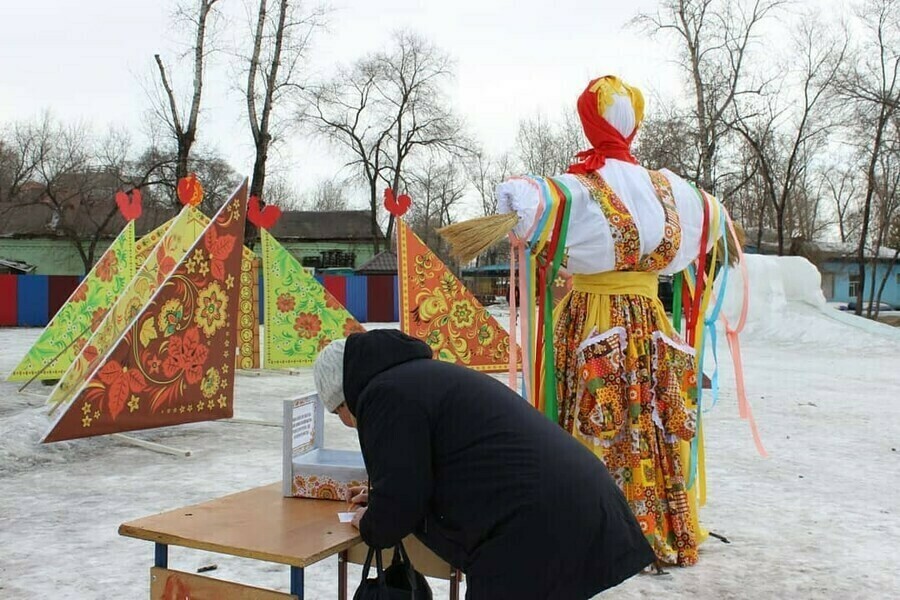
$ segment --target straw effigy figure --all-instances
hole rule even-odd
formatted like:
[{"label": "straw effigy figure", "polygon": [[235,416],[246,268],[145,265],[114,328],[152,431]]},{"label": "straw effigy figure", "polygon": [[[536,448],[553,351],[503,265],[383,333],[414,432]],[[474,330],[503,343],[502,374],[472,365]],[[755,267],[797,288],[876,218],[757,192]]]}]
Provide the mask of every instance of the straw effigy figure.
[{"label": "straw effigy figure", "polygon": [[[441,231],[462,260],[469,260],[511,231],[512,259],[519,258],[519,286],[522,290],[523,362],[527,364],[523,387],[527,398],[596,454],[605,464],[624,493],[658,559],[658,564],[692,565],[697,561],[697,545],[704,535],[697,521],[697,493],[689,476],[690,463],[702,462],[702,440],[698,440],[696,338],[701,334],[716,264],[737,257],[734,229],[720,201],[667,170],[651,171],[637,164],[629,149],[643,119],[644,103],[641,92],[612,75],[592,80],[577,101],[578,113],[591,148],[579,153],[566,174],[553,177],[514,177],[497,187],[500,215],[454,225]],[[671,324],[657,295],[659,275],[687,271],[693,276],[693,290],[686,286],[684,339]],[[573,290],[551,312],[546,293],[562,266],[573,276]]]}]

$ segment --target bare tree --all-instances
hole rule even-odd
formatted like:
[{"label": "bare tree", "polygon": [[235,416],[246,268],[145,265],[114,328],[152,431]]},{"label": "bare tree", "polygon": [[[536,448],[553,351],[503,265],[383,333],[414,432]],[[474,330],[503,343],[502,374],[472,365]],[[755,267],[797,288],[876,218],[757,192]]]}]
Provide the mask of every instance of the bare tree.
[{"label": "bare tree", "polygon": [[643,166],[653,169],[667,168],[685,177],[692,178],[699,172],[699,157],[696,151],[697,143],[695,132],[690,115],[680,114],[673,102],[663,101],[661,99],[654,104],[663,108],[658,114],[646,117],[635,140],[633,152]]},{"label": "bare tree", "polygon": [[860,236],[857,252],[857,264],[860,273],[855,314],[862,315],[866,276],[866,254],[870,239],[870,222],[878,178],[879,161],[886,147],[886,135],[900,105],[900,5],[900,0],[867,0],[858,10],[857,17],[866,35],[840,79],[840,94],[852,106],[857,127],[856,132],[857,145],[866,155],[866,189],[862,204]]},{"label": "bare tree", "polygon": [[560,122],[553,122],[540,113],[520,121],[516,143],[517,157],[527,173],[547,176],[564,172],[574,160],[574,155],[586,146],[580,123],[572,111],[564,111]]},{"label": "bare tree", "polygon": [[900,254],[900,245],[894,245],[894,254],[889,267],[883,276],[876,294],[875,286],[877,273],[877,266],[882,257],[882,249],[900,241],[900,191],[900,131],[892,125],[886,148],[879,158],[878,180],[876,187],[873,211],[875,228],[872,246],[872,260],[873,286],[869,293],[869,317],[878,317],[880,299]]},{"label": "bare tree", "polygon": [[454,157],[449,157],[431,157],[422,165],[411,168],[409,174],[410,190],[414,198],[414,202],[407,220],[414,231],[422,240],[446,262],[450,261],[449,248],[435,230],[452,223],[452,212],[466,193],[467,184],[462,167]]},{"label": "bare tree", "polygon": [[855,240],[860,226],[859,200],[858,196],[859,186],[859,166],[850,160],[838,165],[826,165],[821,181],[822,195],[827,195],[832,202],[840,239],[843,244]]},{"label": "bare tree", "polygon": [[[187,164],[190,172],[194,172],[203,187],[204,193],[200,210],[209,215],[213,215],[228,198],[239,180],[239,175],[216,150],[200,148],[195,148]],[[177,177],[176,172],[178,157],[175,151],[151,145],[144,149],[135,162],[137,172],[147,172],[154,183],[144,194],[144,203],[171,207],[176,194]]]},{"label": "bare tree", "polygon": [[84,123],[65,127],[46,113],[37,123],[18,123],[14,129],[18,143],[8,146],[4,156],[12,157],[12,163],[0,159],[0,172],[19,172],[17,185],[4,187],[7,192],[0,206],[0,218],[32,227],[37,220],[46,219],[47,233],[61,237],[69,241],[79,254],[86,273],[94,263],[101,240],[113,234],[110,228],[119,210],[113,198],[117,190],[149,187],[158,183],[152,176],[153,169],[141,170],[127,157],[131,141],[125,133],[112,130],[99,139]]},{"label": "bare tree", "polygon": [[[468,143],[463,137],[461,121],[455,116],[446,100],[444,88],[451,75],[451,64],[447,55],[416,34],[402,31],[394,34],[389,48],[364,57],[323,84],[315,87],[309,97],[309,107],[304,117],[313,130],[343,148],[350,159],[347,163],[367,189],[371,213],[373,246],[379,250],[378,212],[384,187],[389,185],[398,195],[405,181],[406,163],[418,157],[441,151],[465,154]],[[389,240],[393,227],[393,214],[388,219],[387,235]]]},{"label": "bare tree", "polygon": [[684,172],[685,176],[697,182],[704,188],[714,193],[717,189],[716,158],[728,129],[727,125],[730,111],[736,98],[756,91],[744,85],[748,55],[760,24],[785,2],[781,0],[662,0],[656,14],[640,14],[632,23],[652,33],[670,34],[677,40],[679,47],[679,64],[690,79],[693,94],[693,135],[697,141],[698,169],[696,173]]},{"label": "bare tree", "polygon": [[325,11],[322,7],[306,10],[305,4],[297,0],[258,0],[259,4],[253,33],[251,54],[245,59],[248,65],[246,85],[243,90],[256,154],[249,193],[262,198],[265,185],[267,159],[271,145],[277,142],[286,124],[278,115],[279,110],[302,91],[301,68],[307,55],[313,35],[323,23]]},{"label": "bare tree", "polygon": [[[734,117],[729,126],[739,134],[755,155],[764,184],[763,191],[774,212],[779,254],[784,254],[787,249],[785,242],[786,235],[792,235],[797,222],[788,218],[803,212],[808,217],[812,207],[818,212],[818,197],[802,186],[810,182],[808,174],[815,151],[824,143],[829,132],[837,124],[832,107],[826,100],[833,88],[847,51],[848,39],[834,39],[813,17],[805,16],[798,21],[795,43],[797,59],[792,55],[790,62],[798,65],[795,69],[785,68],[786,78],[777,89],[750,102],[735,101]],[[818,229],[815,218],[806,222],[807,228]],[[800,92],[800,98],[793,98],[794,79]],[[799,204],[805,199],[813,204],[801,208]]]},{"label": "bare tree", "polygon": [[[22,123],[14,123],[0,132],[0,203],[9,202],[20,196],[23,188],[34,179],[38,164],[39,154],[36,150],[39,140],[35,128]],[[50,118],[45,114],[44,119]]]},{"label": "bare tree", "polygon": [[332,179],[326,179],[318,182],[314,189],[306,196],[301,204],[302,210],[327,212],[348,210],[349,203],[345,193],[344,186],[340,183]]},{"label": "bare tree", "polygon": [[503,153],[496,157],[491,157],[482,151],[478,151],[467,163],[466,170],[469,181],[475,189],[481,202],[481,209],[484,216],[497,214],[498,208],[498,203],[495,191],[498,184],[510,177],[514,173],[515,169],[512,158],[508,152]]},{"label": "bare tree", "polygon": [[186,176],[189,172],[188,163],[192,147],[196,139],[202,93],[205,63],[209,53],[206,46],[208,22],[214,6],[220,0],[200,0],[196,13],[185,8],[180,11],[181,16],[187,18],[196,29],[193,51],[193,80],[190,104],[186,116],[179,108],[174,91],[160,54],[154,54],[164,95],[155,111],[167,124],[176,146],[175,176],[176,180]]}]

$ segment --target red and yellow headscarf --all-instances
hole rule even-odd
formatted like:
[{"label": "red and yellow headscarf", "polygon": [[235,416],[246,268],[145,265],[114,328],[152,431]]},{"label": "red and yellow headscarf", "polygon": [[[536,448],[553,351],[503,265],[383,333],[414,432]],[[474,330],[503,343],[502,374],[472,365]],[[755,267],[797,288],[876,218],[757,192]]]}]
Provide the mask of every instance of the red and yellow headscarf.
[{"label": "red and yellow headscarf", "polygon": [[637,162],[630,152],[630,145],[643,120],[644,100],[640,90],[625,83],[615,76],[605,76],[591,81],[578,99],[577,108],[584,132],[593,147],[576,155],[577,161],[568,168],[569,173],[584,174],[597,170],[603,166],[608,157],[633,163]]}]

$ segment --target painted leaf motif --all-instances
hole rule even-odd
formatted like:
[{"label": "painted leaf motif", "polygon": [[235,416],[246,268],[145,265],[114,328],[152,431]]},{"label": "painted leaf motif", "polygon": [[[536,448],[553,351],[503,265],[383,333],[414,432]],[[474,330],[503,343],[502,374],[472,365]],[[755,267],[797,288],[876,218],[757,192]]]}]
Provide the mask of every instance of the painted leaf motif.
[{"label": "painted leaf motif", "polygon": [[161,284],[164,279],[168,276],[175,267],[175,259],[167,253],[164,244],[160,244],[157,250],[157,262],[158,266],[157,277],[157,283]]},{"label": "painted leaf motif", "polygon": [[236,238],[232,235],[227,235],[219,236],[214,228],[209,230],[205,238],[205,244],[210,256],[210,271],[215,279],[220,280],[224,280],[226,276],[224,262],[233,250],[235,245]]},{"label": "painted leaf motif", "polygon": [[130,370],[115,360],[111,360],[101,368],[98,374],[99,378],[108,387],[109,411],[111,416],[114,421],[125,407],[130,392],[142,392],[146,387],[146,381],[141,373],[137,370]]},{"label": "painted leaf motif", "polygon": [[142,324],[139,337],[142,347],[147,347],[151,341],[158,337],[154,324],[153,319],[148,319]]}]

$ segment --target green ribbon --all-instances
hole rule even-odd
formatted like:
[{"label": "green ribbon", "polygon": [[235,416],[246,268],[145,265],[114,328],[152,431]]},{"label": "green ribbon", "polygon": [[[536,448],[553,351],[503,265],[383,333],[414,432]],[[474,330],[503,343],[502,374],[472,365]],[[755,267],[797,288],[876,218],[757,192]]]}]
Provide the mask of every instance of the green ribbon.
[{"label": "green ribbon", "polygon": [[544,391],[545,403],[544,410],[545,416],[554,422],[558,422],[558,404],[555,365],[555,356],[553,334],[553,286],[558,275],[566,247],[566,243],[572,198],[570,191],[563,185],[554,179],[554,183],[564,195],[565,199],[563,210],[562,224],[560,229],[558,243],[553,258],[549,277],[545,283],[544,316],[544,356],[545,366]]},{"label": "green ribbon", "polygon": [[673,326],[676,331],[680,333],[683,307],[682,302],[682,296],[683,276],[682,272],[679,272],[673,276],[673,314],[672,316]]}]

